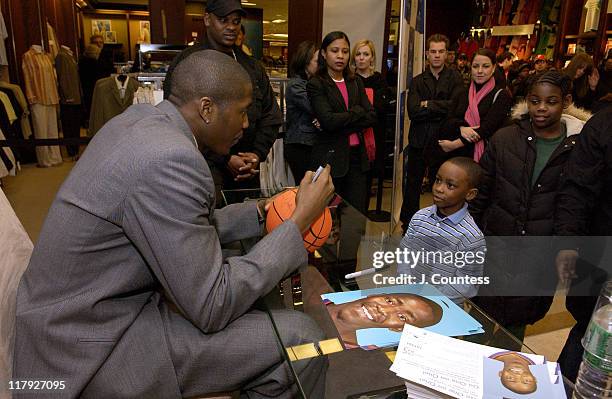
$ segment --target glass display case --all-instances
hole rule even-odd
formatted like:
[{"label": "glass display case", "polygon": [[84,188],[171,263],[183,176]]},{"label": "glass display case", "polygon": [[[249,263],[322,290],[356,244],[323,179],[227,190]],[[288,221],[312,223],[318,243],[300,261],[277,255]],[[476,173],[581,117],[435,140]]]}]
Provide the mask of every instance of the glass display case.
[{"label": "glass display case", "polygon": [[[376,284],[370,275],[346,279],[348,273],[364,270],[371,267],[372,252],[393,246],[386,233],[386,224],[373,223],[344,200],[338,197],[330,205],[333,222],[332,232],[326,243],[309,257],[309,266],[282,282],[278,289],[266,296],[263,301],[271,319],[279,343],[284,349],[283,355],[292,366],[301,361],[322,356],[327,360],[325,398],[407,398],[405,382],[389,370],[395,356],[395,347],[377,348],[372,350],[350,349],[345,345],[321,298],[321,294],[385,287],[385,284]],[[456,337],[475,343],[529,353],[535,353],[466,297],[462,308],[483,327],[484,333]],[[286,341],[287,335],[282,323],[276,323],[276,313],[280,309],[301,312],[309,316],[323,332],[321,339],[298,346],[290,346]],[[225,205],[266,197],[260,190],[227,190],[222,192]],[[384,276],[397,276],[396,268],[392,266],[380,272]],[[302,385],[298,384],[302,398],[309,398]],[[566,389],[571,397],[572,384],[565,379]],[[255,242],[242,244],[242,250],[247,251]],[[300,381],[300,374],[292,367],[295,380]]]}]

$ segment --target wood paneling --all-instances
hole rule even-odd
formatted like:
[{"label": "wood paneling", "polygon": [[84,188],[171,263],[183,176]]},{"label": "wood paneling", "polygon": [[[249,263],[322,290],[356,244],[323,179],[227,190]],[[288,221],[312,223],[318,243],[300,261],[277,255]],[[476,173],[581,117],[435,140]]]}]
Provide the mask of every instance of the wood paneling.
[{"label": "wood paneling", "polygon": [[[151,42],[159,44],[167,43],[170,44],[183,44],[185,32],[185,0],[149,0],[149,9],[151,20]],[[162,15],[165,15],[165,23],[166,37],[164,40],[163,19]]]},{"label": "wood paneling", "polygon": [[73,1],[63,0],[42,0],[45,5],[46,17],[48,21],[54,29],[60,45],[64,45],[69,47],[77,54],[81,52],[77,44],[76,13],[75,6]]},{"label": "wood paneling", "polygon": [[289,0],[288,33],[288,52],[289,62],[291,62],[292,55],[294,54],[299,44],[304,41],[309,40],[319,45],[322,39],[323,4],[325,0],[313,0],[309,1],[297,0]]},{"label": "wood paneling", "polygon": [[[23,81],[21,67],[21,62],[23,54],[28,50],[31,45],[35,44],[39,45],[43,44],[43,32],[41,21],[44,16],[44,6],[40,5],[41,0],[2,0],[2,9],[9,36],[6,42],[7,46],[7,54],[9,58],[9,71],[11,81],[18,84]],[[46,38],[46,27],[44,34]],[[45,48],[49,47],[45,44]]]},{"label": "wood paneling", "polygon": [[426,7],[426,21],[425,25],[426,35],[428,37],[436,33],[443,34],[447,36],[451,42],[451,47],[460,36],[461,32],[468,32],[471,22],[471,11],[473,1],[467,0],[456,0],[452,1],[444,0],[427,0]]}]

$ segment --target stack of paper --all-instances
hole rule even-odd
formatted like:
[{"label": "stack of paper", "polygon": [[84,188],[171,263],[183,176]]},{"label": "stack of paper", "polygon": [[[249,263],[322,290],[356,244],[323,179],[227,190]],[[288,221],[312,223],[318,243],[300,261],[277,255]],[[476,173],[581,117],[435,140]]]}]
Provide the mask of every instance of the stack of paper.
[{"label": "stack of paper", "polygon": [[543,356],[504,350],[447,337],[430,331],[405,325],[395,360],[391,368],[398,376],[409,381],[406,385],[409,398],[428,399],[432,398],[489,399],[499,399],[503,398],[514,399],[566,399],[560,368],[557,363],[546,361]]},{"label": "stack of paper", "polygon": [[483,333],[482,325],[431,285],[418,285],[389,286],[373,289],[331,293],[321,296],[346,348],[372,349],[397,346],[401,337],[402,328],[407,324],[423,327],[429,331],[448,336],[462,336]]}]

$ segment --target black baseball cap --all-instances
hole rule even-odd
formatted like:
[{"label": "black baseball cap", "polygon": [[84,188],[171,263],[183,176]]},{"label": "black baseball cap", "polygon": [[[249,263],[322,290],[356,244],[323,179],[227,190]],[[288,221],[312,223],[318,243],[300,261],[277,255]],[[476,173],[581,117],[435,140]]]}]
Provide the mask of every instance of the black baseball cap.
[{"label": "black baseball cap", "polygon": [[240,0],[207,0],[206,11],[220,17],[224,17],[234,12],[239,12],[242,16],[246,16],[246,13],[242,7]]}]

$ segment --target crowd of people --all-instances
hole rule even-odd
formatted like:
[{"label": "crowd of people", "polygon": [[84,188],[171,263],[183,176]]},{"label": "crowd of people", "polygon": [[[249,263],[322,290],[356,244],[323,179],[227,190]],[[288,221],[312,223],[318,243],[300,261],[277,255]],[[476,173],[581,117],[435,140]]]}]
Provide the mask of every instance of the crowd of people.
[{"label": "crowd of people", "polygon": [[[582,240],[578,246],[576,238],[551,240],[551,236],[611,236],[612,222],[608,189],[612,159],[610,116],[612,112],[609,87],[611,56],[605,59],[599,72],[590,55],[578,53],[563,70],[553,69],[543,55],[536,56],[533,64],[515,62],[511,53],[496,54],[485,48],[476,49],[469,65],[464,54],[459,54],[456,65],[448,62],[448,39],[441,35],[432,35],[427,41],[427,68],[413,79],[408,94],[408,113],[411,121],[408,144],[404,150],[404,193],[401,216],[405,232],[401,245],[411,250],[472,251],[482,247],[485,236],[487,254],[484,264],[473,262],[461,268],[434,263],[399,268],[400,273],[466,277],[452,287],[440,287],[450,298],[460,301],[467,296],[521,340],[527,326],[543,318],[548,313],[558,281],[570,288],[565,305],[578,322],[572,329],[559,361],[566,377],[575,380],[581,358],[580,339],[584,334],[597,293],[608,277],[604,257],[605,239]],[[420,195],[424,177],[430,180],[434,205],[420,210]],[[488,286],[468,282],[483,275],[490,279]]]}]

